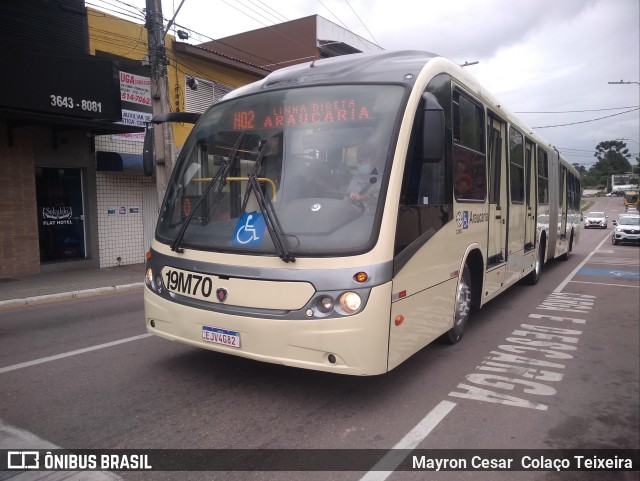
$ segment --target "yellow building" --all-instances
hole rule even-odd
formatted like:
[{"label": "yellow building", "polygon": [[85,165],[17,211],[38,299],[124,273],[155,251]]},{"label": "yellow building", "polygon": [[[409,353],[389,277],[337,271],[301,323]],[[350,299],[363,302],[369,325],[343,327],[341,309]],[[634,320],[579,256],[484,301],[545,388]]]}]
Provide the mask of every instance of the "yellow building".
[{"label": "yellow building", "polygon": [[[142,262],[153,237],[158,210],[157,190],[155,177],[144,177],[142,166],[143,134],[133,134],[95,136],[97,208],[100,268]],[[204,48],[177,41],[173,35],[166,35],[165,39],[169,98],[169,111],[200,113],[229,91],[266,76],[270,71]],[[119,76],[123,122],[140,127],[146,126],[152,118],[150,72],[148,64],[148,40],[145,26],[88,8],[87,12],[90,54],[113,61],[119,71],[113,74]],[[191,128],[191,124],[172,123],[175,156],[179,153]]]},{"label": "yellow building", "polygon": [[[170,96],[170,103],[169,107],[172,112],[201,112],[228,90],[248,84],[266,76],[271,71],[208,49],[177,41],[174,36],[168,34],[165,38],[167,62],[167,74]],[[99,56],[106,54],[139,63],[141,68],[145,68],[144,63],[148,58],[147,30],[144,25],[121,19],[87,7],[91,55]],[[180,150],[191,128],[190,124],[176,124],[173,129],[176,148]],[[194,92],[188,85],[188,79],[196,79],[198,87]]]}]

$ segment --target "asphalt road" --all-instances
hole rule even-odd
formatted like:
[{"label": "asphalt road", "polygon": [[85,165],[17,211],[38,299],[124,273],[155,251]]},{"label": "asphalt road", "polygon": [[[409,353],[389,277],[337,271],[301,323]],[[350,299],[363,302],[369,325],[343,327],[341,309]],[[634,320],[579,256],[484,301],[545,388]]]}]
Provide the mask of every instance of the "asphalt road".
[{"label": "asphalt road", "polygon": [[[180,345],[145,334],[141,291],[17,308],[0,311],[0,429],[0,448],[12,448],[8,434],[30,440],[32,448],[55,446],[71,449],[256,448],[407,449],[575,449],[640,448],[640,373],[639,330],[640,247],[610,244],[611,224],[607,230],[582,230],[580,241],[568,261],[548,263],[537,286],[518,285],[477,312],[463,340],[455,346],[433,343],[387,375],[372,377],[348,377],[265,364]],[[366,480],[471,479],[476,480],[637,479],[638,473],[474,472],[431,473],[402,471],[390,473],[368,470],[345,472],[152,472],[117,472],[124,480],[191,479]],[[592,210],[606,210],[610,221],[623,209],[619,198],[600,199]]]}]

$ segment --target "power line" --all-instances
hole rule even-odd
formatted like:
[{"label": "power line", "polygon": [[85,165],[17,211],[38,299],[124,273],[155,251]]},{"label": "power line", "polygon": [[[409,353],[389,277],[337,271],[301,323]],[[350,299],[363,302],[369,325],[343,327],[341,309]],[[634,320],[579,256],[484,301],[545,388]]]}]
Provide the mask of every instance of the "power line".
[{"label": "power line", "polygon": [[[266,27],[268,27],[274,23],[272,19],[267,18],[264,14],[249,6],[244,4],[240,0],[236,0],[243,8],[243,9],[239,8],[224,0],[222,2],[242,13],[250,18],[255,21]],[[246,9],[258,15],[269,22],[272,22],[271,24],[267,24],[248,14],[244,9]],[[262,10],[266,13],[268,13],[263,8]]]},{"label": "power line", "polygon": [[[93,3],[89,1],[85,1],[85,5],[94,8],[98,11],[105,12],[103,11],[111,12],[116,15],[132,18],[138,20],[144,20],[144,16],[142,10],[131,5],[121,2],[125,5],[134,9],[135,11],[128,10],[121,6],[106,0],[102,0],[101,4]],[[105,5],[107,5],[113,8],[110,8]]]},{"label": "power line", "polygon": [[[341,24],[344,29],[356,36],[362,45],[365,50],[367,49],[367,45],[364,38],[358,35],[351,31],[351,30],[333,11],[322,2],[322,0],[318,0],[319,3]],[[365,28],[366,30],[366,25]]]},{"label": "power line", "polygon": [[557,147],[558,149],[562,149],[564,151],[569,150],[569,151],[585,153],[594,153],[595,151],[595,149],[589,150],[580,149],[570,148]]},{"label": "power line", "polygon": [[357,19],[358,19],[365,29],[369,34],[376,44],[379,45],[379,42],[378,42],[370,31],[365,24],[351,5],[348,0],[344,0],[353,12]]},{"label": "power line", "polygon": [[343,21],[328,7],[321,1],[323,0],[318,0],[319,3],[340,23],[345,29],[349,30],[349,29]]},{"label": "power line", "polygon": [[607,111],[614,110],[629,109],[640,108],[640,106],[627,106],[625,107],[619,107],[599,109],[572,110],[562,111],[525,111],[513,112],[519,114],[546,114],[567,113],[575,113],[592,112]]},{"label": "power line", "polygon": [[[272,8],[266,5],[262,2],[259,1],[257,2],[263,5],[257,5],[253,0],[245,0],[264,12],[266,14],[273,17],[272,22],[285,22],[290,20],[286,17]],[[270,11],[265,8],[266,6]],[[263,14],[262,17],[266,18]]]},{"label": "power line", "polygon": [[624,114],[638,110],[640,110],[640,107],[636,108],[615,114],[594,119],[587,120],[578,122],[574,122],[570,123],[553,125],[543,126],[535,126],[532,128],[537,129],[557,127],[567,126],[579,124],[587,123],[608,118]]}]

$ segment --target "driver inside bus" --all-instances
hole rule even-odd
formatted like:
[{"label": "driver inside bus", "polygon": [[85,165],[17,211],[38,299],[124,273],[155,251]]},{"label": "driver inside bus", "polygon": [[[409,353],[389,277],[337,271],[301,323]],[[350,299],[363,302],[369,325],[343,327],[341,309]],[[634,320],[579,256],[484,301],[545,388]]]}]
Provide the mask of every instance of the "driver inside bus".
[{"label": "driver inside bus", "polygon": [[353,177],[347,189],[347,197],[354,202],[366,202],[373,198],[376,198],[380,189],[379,181],[380,169],[377,165],[377,152],[376,148],[369,144],[364,144],[359,147],[357,155],[357,172]]}]

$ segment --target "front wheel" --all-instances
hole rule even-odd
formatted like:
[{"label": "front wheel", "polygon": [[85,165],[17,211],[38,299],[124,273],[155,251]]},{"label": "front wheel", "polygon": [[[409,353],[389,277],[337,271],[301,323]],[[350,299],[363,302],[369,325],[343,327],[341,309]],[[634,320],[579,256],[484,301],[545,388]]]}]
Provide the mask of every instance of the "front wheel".
[{"label": "front wheel", "polygon": [[447,341],[451,344],[455,344],[462,338],[470,317],[472,302],[472,291],[470,271],[466,263],[461,276],[456,290],[454,324],[452,328],[447,332],[446,337]]}]

